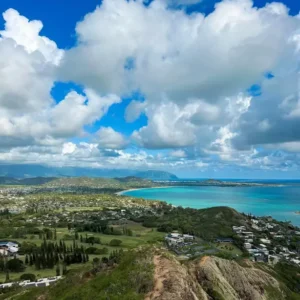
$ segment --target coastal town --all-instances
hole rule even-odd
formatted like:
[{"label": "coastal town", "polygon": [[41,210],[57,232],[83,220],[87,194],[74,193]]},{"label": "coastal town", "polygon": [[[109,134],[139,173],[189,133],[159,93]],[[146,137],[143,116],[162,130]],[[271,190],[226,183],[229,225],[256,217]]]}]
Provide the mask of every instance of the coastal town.
[{"label": "coastal town", "polygon": [[[243,240],[244,244],[243,243],[244,248],[249,254],[252,259],[258,262],[265,262],[271,264],[275,264],[281,260],[300,266],[300,229],[292,224],[283,224],[275,220],[271,217],[251,217],[249,220],[248,226],[233,226],[233,230],[236,235]],[[252,227],[252,230],[247,229]]]},{"label": "coastal town", "polygon": [[[238,253],[233,250],[238,246],[240,250],[246,252],[251,260],[255,262],[261,262],[273,265],[281,261],[300,266],[300,229],[295,226],[276,221],[271,217],[257,217],[251,216],[246,225],[232,226],[232,231],[233,235],[230,237],[223,237],[217,238],[213,241],[208,242],[194,236],[186,234],[181,234],[177,232],[168,233],[165,237],[165,242],[168,248],[178,255],[189,258],[205,255],[217,255],[220,251],[220,244],[224,245],[225,249],[232,251],[233,255],[237,257],[242,255],[242,252]],[[246,257],[245,252],[243,257]]]}]

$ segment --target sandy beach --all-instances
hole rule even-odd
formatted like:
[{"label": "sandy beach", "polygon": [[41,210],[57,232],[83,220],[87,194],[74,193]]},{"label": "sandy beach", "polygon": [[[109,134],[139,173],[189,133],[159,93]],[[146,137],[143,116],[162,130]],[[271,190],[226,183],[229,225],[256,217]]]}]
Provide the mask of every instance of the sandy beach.
[{"label": "sandy beach", "polygon": [[115,193],[117,195],[123,195],[124,193],[137,190],[150,189],[157,188],[155,189],[160,188],[168,188],[171,186],[162,186],[164,187],[160,186],[156,186],[158,187],[154,187],[138,188],[130,189],[122,191]]}]

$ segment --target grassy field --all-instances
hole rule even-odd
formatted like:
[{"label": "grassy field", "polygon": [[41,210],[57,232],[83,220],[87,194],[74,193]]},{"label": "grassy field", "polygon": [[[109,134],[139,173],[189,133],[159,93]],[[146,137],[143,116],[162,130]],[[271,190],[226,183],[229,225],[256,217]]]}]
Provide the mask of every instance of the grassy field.
[{"label": "grassy field", "polygon": [[242,255],[242,251],[235,246],[234,244],[230,243],[218,243],[214,245],[216,246],[215,247],[221,251],[227,253],[234,255],[238,255],[238,256]]},{"label": "grassy field", "polygon": [[[119,249],[123,249],[125,250],[135,248],[147,244],[151,243],[155,243],[161,241],[165,234],[157,231],[156,229],[146,228],[137,223],[131,222],[125,227],[133,231],[133,236],[125,236],[107,235],[99,233],[85,232],[78,233],[80,237],[80,235],[84,236],[82,237],[89,236],[99,237],[101,241],[101,244],[94,244],[93,247],[100,248],[108,248],[109,253],[114,250]],[[30,273],[35,274],[37,278],[39,278],[55,276],[56,274],[55,268],[51,269],[35,270],[35,266],[27,266],[26,270],[21,273],[10,273],[10,280],[17,280],[24,273]],[[13,239],[19,243],[28,242],[39,245],[43,242],[39,239],[37,235],[33,236],[28,236],[26,239]],[[57,241],[63,240],[66,235],[72,235],[67,228],[57,228]],[[117,239],[122,241],[121,247],[112,247],[107,244],[113,239]],[[83,266],[83,264],[73,264],[69,266],[68,265],[68,269],[74,269],[79,268]],[[78,239],[77,243],[80,248],[82,244],[86,249],[92,245],[86,243],[82,243]],[[100,258],[104,255],[89,255],[89,262],[85,264],[90,264],[95,256]],[[5,274],[0,272],[0,282],[5,282]],[[65,240],[66,246],[71,246],[74,242],[71,240]],[[25,261],[25,256],[20,255],[18,256],[21,260]]]}]

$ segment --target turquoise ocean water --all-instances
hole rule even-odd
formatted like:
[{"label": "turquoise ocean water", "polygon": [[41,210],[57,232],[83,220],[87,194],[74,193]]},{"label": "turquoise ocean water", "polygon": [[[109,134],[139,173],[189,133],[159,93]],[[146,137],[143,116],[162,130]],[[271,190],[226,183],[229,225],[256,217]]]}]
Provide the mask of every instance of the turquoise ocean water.
[{"label": "turquoise ocean water", "polygon": [[300,185],[287,184],[289,185],[277,187],[216,187],[212,186],[206,187],[179,187],[157,188],[142,189],[124,192],[123,195],[154,200],[161,200],[173,205],[200,209],[217,206],[228,206],[233,208],[240,212],[251,213],[257,216],[270,216],[282,221],[290,221],[295,225],[300,226],[300,215],[295,214],[296,211],[300,211]]}]

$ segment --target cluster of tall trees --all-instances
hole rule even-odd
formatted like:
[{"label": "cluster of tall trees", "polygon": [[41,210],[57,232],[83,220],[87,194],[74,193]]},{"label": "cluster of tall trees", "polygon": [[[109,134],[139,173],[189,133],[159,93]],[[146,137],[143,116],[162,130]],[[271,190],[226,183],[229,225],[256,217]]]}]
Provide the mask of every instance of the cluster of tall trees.
[{"label": "cluster of tall trees", "polygon": [[[99,224],[95,223],[77,224],[76,223],[73,225],[75,229],[76,232],[82,232],[86,231],[90,232],[101,233],[109,235],[123,235],[132,236],[133,234],[132,230],[125,227],[124,227],[121,229],[110,226],[106,223],[103,222]],[[69,225],[68,228],[70,228]]]},{"label": "cluster of tall trees", "polygon": [[27,249],[25,257],[25,264],[30,266],[34,265],[37,270],[42,269],[48,268],[52,268],[60,262],[66,265],[69,265],[75,263],[84,263],[88,261],[89,257],[85,250],[86,249],[82,246],[79,247],[76,241],[74,240],[72,245],[67,246],[65,242],[61,240],[57,243],[58,242],[50,242],[44,239],[42,244],[38,247],[30,249]]},{"label": "cluster of tall trees", "polygon": [[[18,226],[18,225],[17,221],[14,221],[11,226],[11,223],[4,224],[3,219],[0,228],[0,239],[10,237],[15,239],[20,238],[26,238],[28,234],[33,236],[38,235],[40,239],[55,240],[57,239],[56,230],[55,228],[54,230],[47,228],[45,228],[42,230],[34,226]],[[5,216],[0,216],[0,220],[1,219],[5,218]]]},{"label": "cluster of tall trees", "polygon": [[87,243],[91,245],[97,244],[101,244],[101,241],[99,237],[89,236],[87,236],[87,234],[84,236],[80,235],[80,236],[79,238],[78,233],[76,234],[75,232],[75,240],[81,239],[80,240],[80,242],[83,243]]},{"label": "cluster of tall trees", "polygon": [[43,230],[39,232],[39,237],[40,239],[53,240],[57,240],[57,233],[56,228],[53,230],[52,230],[48,228],[44,228]]}]

